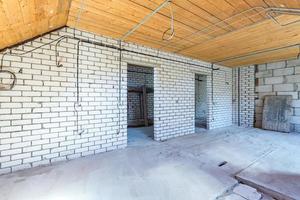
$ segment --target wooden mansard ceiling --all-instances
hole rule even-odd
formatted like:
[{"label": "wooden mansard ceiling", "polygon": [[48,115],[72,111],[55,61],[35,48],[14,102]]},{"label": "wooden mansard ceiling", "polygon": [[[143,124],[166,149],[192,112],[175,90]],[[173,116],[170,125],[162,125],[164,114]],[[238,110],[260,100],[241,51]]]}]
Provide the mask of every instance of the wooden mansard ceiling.
[{"label": "wooden mansard ceiling", "polygon": [[[233,67],[250,64],[255,64],[285,59],[296,58],[299,53],[300,35],[300,16],[283,13],[267,12],[267,8],[273,7],[280,8],[300,8],[300,0],[173,0],[171,5],[174,15],[175,36],[169,41],[162,40],[163,33],[170,27],[170,6],[164,7],[136,31],[125,40],[170,52],[172,52],[211,62],[219,62],[224,65]],[[77,29],[88,31],[118,39],[143,19],[148,14],[166,0],[0,0],[0,49],[13,45],[66,25],[73,28],[76,24]],[[273,16],[278,22],[270,19],[269,15]],[[80,20],[76,19],[80,12]],[[282,47],[291,46],[288,48]]]}]

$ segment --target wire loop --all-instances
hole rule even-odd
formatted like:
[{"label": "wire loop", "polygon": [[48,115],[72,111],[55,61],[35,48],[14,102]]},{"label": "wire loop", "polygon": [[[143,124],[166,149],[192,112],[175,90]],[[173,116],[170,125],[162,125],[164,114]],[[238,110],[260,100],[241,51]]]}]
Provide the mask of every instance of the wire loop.
[{"label": "wire loop", "polygon": [[[162,36],[162,40],[168,41],[172,39],[173,38],[175,34],[174,23],[174,15],[171,3],[172,3],[170,0],[170,6],[169,4],[170,11],[170,15],[171,19],[170,24],[170,28],[169,28],[165,31],[164,32]],[[165,36],[167,36],[169,32],[171,32],[168,37]]]},{"label": "wire loop", "polygon": [[9,74],[9,75],[13,77],[13,80],[11,84],[9,84],[9,87],[5,88],[7,87],[4,87],[0,86],[0,92],[1,90],[4,91],[13,89],[14,85],[15,86],[17,78],[14,72],[12,72],[8,70],[2,70],[2,64],[1,67],[0,74],[3,73]]}]

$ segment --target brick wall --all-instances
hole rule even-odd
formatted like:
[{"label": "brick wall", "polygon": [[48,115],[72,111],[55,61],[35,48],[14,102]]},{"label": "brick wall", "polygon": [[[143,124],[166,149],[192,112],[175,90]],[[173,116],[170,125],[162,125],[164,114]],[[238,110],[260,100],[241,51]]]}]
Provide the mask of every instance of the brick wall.
[{"label": "brick wall", "polygon": [[[127,52],[122,52],[121,75],[121,97],[119,106],[119,51],[84,43],[80,47],[79,87],[81,107],[76,107],[78,111],[78,124],[75,110],[76,100],[76,40],[68,39],[62,41],[58,48],[63,67],[57,68],[55,61],[55,44],[49,45],[23,56],[6,56],[4,62],[5,68],[15,72],[18,79],[15,88],[11,91],[0,91],[0,173],[7,173],[21,169],[67,160],[84,156],[126,147],[127,143],[127,64],[141,64],[154,67],[154,130],[155,140],[159,141],[178,136],[194,133],[195,103],[195,73],[207,75],[208,125],[209,129],[231,125],[232,106],[231,101],[232,94],[231,83],[231,69],[223,67],[218,71],[214,73],[214,99],[212,103],[211,70],[195,66]],[[67,27],[26,43],[17,48],[19,52],[30,50],[47,42],[52,41],[62,35],[72,35],[73,31]],[[170,53],[158,52],[154,49],[144,47],[133,44],[125,43],[124,48],[201,65],[210,67],[209,63],[190,59]],[[117,45],[117,41],[85,32],[76,31],[78,37],[100,41],[110,44]],[[77,133],[77,124],[79,129],[82,134]]]},{"label": "brick wall", "polygon": [[[153,68],[147,67],[128,65],[127,82],[127,86],[130,87],[135,87],[142,88],[140,87],[145,86],[148,88],[153,89],[153,81],[154,77],[153,72]],[[132,93],[132,92],[127,94],[127,119],[130,120],[134,120],[143,119],[144,117],[142,113],[141,104],[141,93]],[[153,122],[154,93],[147,93],[147,107],[148,119]]]},{"label": "brick wall", "polygon": [[245,66],[247,67],[242,67],[233,69],[233,123],[244,127],[252,127],[254,126],[255,92],[254,93],[255,87],[255,67],[253,66]]},{"label": "brick wall", "polygon": [[[232,125],[232,69],[230,68],[220,68],[220,70],[214,71],[213,74],[213,105],[210,105],[211,101],[210,100],[208,104],[209,112],[208,118],[209,118],[209,124],[208,124],[210,128],[218,128]],[[211,99],[211,93],[210,88],[211,77],[207,76],[208,80],[207,81],[209,90],[208,91],[208,99]],[[213,107],[212,111],[209,107]],[[211,120],[212,122],[211,124],[210,122]],[[217,67],[216,65],[215,68]]]},{"label": "brick wall", "polygon": [[300,132],[300,59],[296,60],[289,60],[280,62],[263,64],[257,66],[256,81],[256,90],[257,96],[255,113],[256,119],[255,127],[261,127],[262,115],[263,101],[265,95],[290,95],[293,97],[292,106],[292,113],[293,115],[291,119],[292,131]]}]

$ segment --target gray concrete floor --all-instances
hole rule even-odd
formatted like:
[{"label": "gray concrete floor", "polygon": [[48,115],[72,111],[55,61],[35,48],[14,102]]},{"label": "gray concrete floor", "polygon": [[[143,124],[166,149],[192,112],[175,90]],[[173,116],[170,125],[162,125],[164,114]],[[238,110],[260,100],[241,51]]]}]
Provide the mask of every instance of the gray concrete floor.
[{"label": "gray concrete floor", "polygon": [[127,129],[128,141],[128,146],[143,146],[150,145],[154,143],[155,143],[153,138],[154,136],[154,130],[153,126],[148,126],[150,127],[137,127],[129,128]]},{"label": "gray concrete floor", "polygon": [[[295,199],[299,199],[300,183],[300,135],[234,127],[230,127],[206,132],[202,134],[195,134],[173,139],[162,143],[152,142],[144,146],[138,145],[115,151],[87,157],[46,167],[40,167],[11,174],[0,177],[0,200],[7,200],[121,200],[213,200],[221,196],[238,183],[234,176],[243,175],[244,178],[289,195],[296,195]],[[217,166],[224,161],[228,162],[221,167]]]}]

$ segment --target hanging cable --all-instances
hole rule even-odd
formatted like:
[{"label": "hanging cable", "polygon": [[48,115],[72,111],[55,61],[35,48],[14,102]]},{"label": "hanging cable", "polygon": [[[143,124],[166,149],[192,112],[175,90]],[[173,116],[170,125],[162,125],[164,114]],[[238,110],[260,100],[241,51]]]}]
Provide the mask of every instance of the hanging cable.
[{"label": "hanging cable", "polygon": [[117,134],[120,134],[121,130],[121,106],[122,86],[121,81],[122,83],[122,42],[123,41],[119,40],[119,69],[118,76],[119,74],[118,89],[118,130]]},{"label": "hanging cable", "polygon": [[[163,33],[162,40],[166,40],[167,41],[171,40],[174,36],[175,35],[174,22],[174,13],[172,7],[172,2],[171,0],[169,5],[170,11],[170,28],[169,28]],[[169,32],[171,33],[169,35],[166,39],[166,36],[168,33]]]},{"label": "hanging cable", "polygon": [[[13,54],[12,49],[9,51],[3,53],[1,58],[0,69],[0,73],[7,73],[11,75],[13,79],[13,80],[9,87],[8,88],[2,87],[0,89],[3,90],[12,90],[15,85],[16,85],[17,77],[15,73],[8,70],[3,70],[5,56],[7,55],[16,56],[22,56],[35,51],[45,46],[50,45],[56,42],[60,42],[63,39],[69,37],[67,36],[62,36],[49,42],[41,45],[30,50],[18,53],[14,53]],[[56,52],[56,63],[59,68],[60,65],[58,64],[57,57],[58,53],[57,52],[57,46],[55,50]]]},{"label": "hanging cable", "polygon": [[0,86],[0,91],[8,90],[12,90],[13,88],[16,84],[17,77],[16,77],[15,73],[8,70],[3,70],[1,66],[0,75],[1,73],[5,74],[9,74],[12,78],[13,81],[10,83],[8,87],[6,87]]},{"label": "hanging cable", "polygon": [[73,28],[73,35],[75,38],[75,34],[77,26],[80,21],[81,15],[83,11],[85,8],[85,0],[81,0],[80,5],[79,11],[78,11],[74,27]]},{"label": "hanging cable", "polygon": [[[0,91],[12,90],[16,84],[17,78],[15,73],[11,71],[7,70],[3,70],[3,64],[4,56],[8,53],[6,52],[2,55],[1,59],[0,70],[0,74],[9,74],[10,77],[12,77],[12,82],[9,84],[8,85],[10,86],[6,87],[0,86]],[[1,80],[2,82],[2,77]]]},{"label": "hanging cable", "polygon": [[76,66],[76,103],[74,103],[74,109],[76,113],[76,126],[77,130],[76,130],[79,135],[81,135],[84,131],[82,128],[80,131],[79,122],[79,112],[82,108],[82,106],[80,100],[80,94],[79,77],[79,64],[80,46],[81,40],[78,40],[77,45],[77,49]]}]

